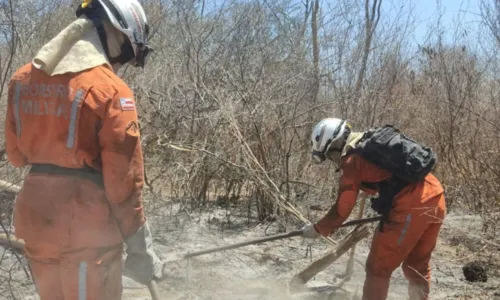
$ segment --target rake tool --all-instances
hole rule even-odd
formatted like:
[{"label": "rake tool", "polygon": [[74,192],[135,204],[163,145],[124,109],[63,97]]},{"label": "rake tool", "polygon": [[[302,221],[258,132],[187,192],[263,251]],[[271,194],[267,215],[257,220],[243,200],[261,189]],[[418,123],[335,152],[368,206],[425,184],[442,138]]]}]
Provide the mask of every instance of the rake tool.
[{"label": "rake tool", "polygon": [[[277,240],[289,238],[302,235],[302,230],[296,230],[287,233],[279,234],[266,237],[262,238],[255,239],[234,244],[218,247],[213,248],[196,252],[187,253],[183,258],[190,258],[206,254],[232,249],[243,247],[248,245],[252,245],[259,244],[264,242]],[[360,219],[346,222],[339,227],[345,227],[357,225],[379,221],[381,217],[372,217],[370,218]]]},{"label": "rake tool", "polygon": [[348,234],[344,238],[336,247],[314,262],[293,277],[292,278],[289,283],[289,291],[293,293],[301,290],[305,286],[303,285],[317,274],[325,269],[337,260],[357,243],[368,236],[370,232],[369,228],[366,224],[357,226]]}]

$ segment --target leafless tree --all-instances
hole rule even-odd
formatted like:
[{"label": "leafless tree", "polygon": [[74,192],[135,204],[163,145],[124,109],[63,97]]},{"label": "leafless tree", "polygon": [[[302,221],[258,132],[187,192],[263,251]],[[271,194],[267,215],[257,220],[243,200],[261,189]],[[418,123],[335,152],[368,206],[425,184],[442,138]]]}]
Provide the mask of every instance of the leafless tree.
[{"label": "leafless tree", "polygon": [[[385,123],[395,124],[411,136],[436,149],[439,159],[436,174],[445,186],[451,209],[466,208],[482,215],[485,221],[484,233],[498,239],[500,163],[500,86],[497,81],[500,68],[498,56],[500,7],[498,1],[481,1],[482,26],[492,34],[483,36],[457,29],[448,32],[440,25],[439,16],[428,36],[417,46],[411,38],[414,12],[410,1],[352,0],[325,1],[313,0],[293,1],[245,0],[203,1],[143,0],[152,28],[151,45],[155,49],[144,70],[126,67],[119,74],[132,87],[138,104],[145,161],[148,210],[153,214],[168,201],[181,201],[186,209],[200,210],[214,204],[248,209],[249,222],[265,222],[287,215],[290,220],[316,219],[321,213],[310,210],[311,205],[328,208],[336,194],[337,175],[329,164],[312,165],[310,161],[310,133],[313,125],[323,117],[337,116],[349,119],[357,131]],[[0,4],[0,80],[1,115],[4,119],[7,85],[13,71],[29,61],[44,44],[75,18],[76,0],[2,0]],[[8,165],[3,150],[0,171],[2,179],[21,183],[24,174]],[[0,207],[8,216],[12,209],[11,199]],[[392,14],[382,14],[385,9],[394,9]],[[452,37],[451,41],[443,38],[445,34]]]}]

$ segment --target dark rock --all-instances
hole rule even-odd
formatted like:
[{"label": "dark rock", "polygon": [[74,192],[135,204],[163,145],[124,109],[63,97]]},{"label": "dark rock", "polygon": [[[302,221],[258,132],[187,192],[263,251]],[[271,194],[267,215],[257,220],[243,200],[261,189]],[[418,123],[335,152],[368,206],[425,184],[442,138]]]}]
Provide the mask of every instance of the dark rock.
[{"label": "dark rock", "polygon": [[487,267],[485,263],[483,262],[478,261],[468,262],[465,266],[463,266],[462,270],[466,280],[470,282],[487,282]]}]

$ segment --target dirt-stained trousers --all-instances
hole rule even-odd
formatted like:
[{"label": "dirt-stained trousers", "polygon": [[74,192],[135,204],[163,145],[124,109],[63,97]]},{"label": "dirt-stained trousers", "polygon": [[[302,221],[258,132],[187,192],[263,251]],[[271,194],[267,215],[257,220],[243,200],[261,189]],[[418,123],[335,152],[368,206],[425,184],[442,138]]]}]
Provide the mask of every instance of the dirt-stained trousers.
[{"label": "dirt-stained trousers", "polygon": [[377,229],[374,235],[370,252],[366,264],[366,275],[362,300],[385,300],[388,294],[390,279],[393,272],[401,264],[405,276],[409,283],[408,292],[410,300],[428,300],[429,296],[431,276],[430,263],[431,255],[436,245],[441,226],[446,212],[444,195],[440,194],[424,203],[421,207],[417,207],[408,212],[404,222],[385,223],[383,233]]}]

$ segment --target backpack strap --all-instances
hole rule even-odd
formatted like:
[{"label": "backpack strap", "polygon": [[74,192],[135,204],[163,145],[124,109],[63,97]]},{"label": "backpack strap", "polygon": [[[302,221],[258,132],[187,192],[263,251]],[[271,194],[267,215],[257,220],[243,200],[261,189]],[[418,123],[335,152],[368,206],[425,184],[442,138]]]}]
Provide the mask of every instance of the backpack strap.
[{"label": "backpack strap", "polygon": [[389,222],[389,214],[392,208],[393,208],[395,196],[401,192],[409,183],[399,178],[395,177],[392,177],[383,181],[379,185],[379,198],[371,198],[372,204],[372,209],[373,209],[382,216],[379,226],[380,232],[383,232],[383,227],[385,223]]}]

